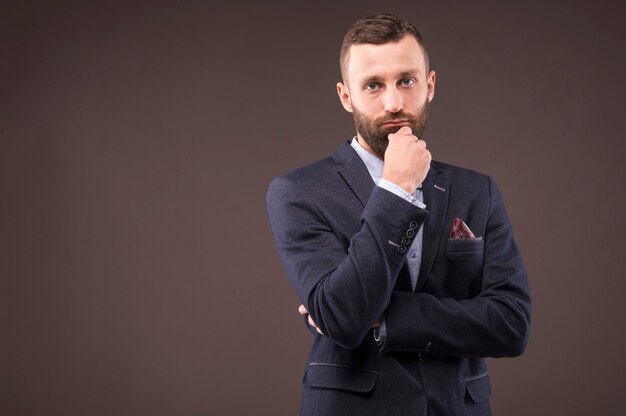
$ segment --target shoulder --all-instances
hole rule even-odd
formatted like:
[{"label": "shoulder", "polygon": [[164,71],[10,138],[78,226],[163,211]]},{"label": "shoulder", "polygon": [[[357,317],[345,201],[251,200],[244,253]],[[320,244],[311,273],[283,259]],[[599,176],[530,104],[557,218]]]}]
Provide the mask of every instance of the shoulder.
[{"label": "shoulder", "polygon": [[436,174],[445,176],[449,179],[451,183],[461,183],[467,186],[475,186],[479,187],[488,185],[491,180],[491,178],[485,174],[477,171],[449,164],[437,161],[433,161],[431,164],[431,171]]},{"label": "shoulder", "polygon": [[349,142],[345,142],[333,154],[311,163],[284,173],[274,178],[270,184],[270,189],[280,186],[296,186],[306,189],[327,188],[334,182],[341,179],[339,171],[345,164],[353,161],[359,157],[351,147]]},{"label": "shoulder", "polygon": [[444,163],[432,161],[431,166],[431,170],[436,171],[438,175],[446,176],[450,194],[450,201],[460,202],[464,204],[486,204],[490,210],[494,207],[503,207],[504,202],[502,194],[498,186],[491,176],[472,170]]},{"label": "shoulder", "polygon": [[299,194],[311,192],[312,189],[317,189],[325,183],[328,183],[329,179],[336,175],[336,167],[331,157],[328,157],[309,164],[286,172],[276,177],[270,182],[268,192],[268,198],[275,197],[288,197],[288,195],[295,196]]},{"label": "shoulder", "polygon": [[276,177],[275,179],[285,179],[298,182],[304,182],[318,179],[329,174],[329,173],[337,170],[338,164],[333,159],[331,155],[311,163],[286,172]]}]

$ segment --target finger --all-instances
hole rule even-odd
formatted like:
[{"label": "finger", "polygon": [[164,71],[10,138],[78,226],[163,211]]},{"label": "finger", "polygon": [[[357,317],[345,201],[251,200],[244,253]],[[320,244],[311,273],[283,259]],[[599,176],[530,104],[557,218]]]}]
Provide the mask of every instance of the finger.
[{"label": "finger", "polygon": [[299,314],[304,315],[306,315],[308,312],[306,308],[301,304],[298,308],[298,310]]},{"label": "finger", "polygon": [[398,138],[406,136],[411,136],[412,132],[411,128],[407,126],[404,126],[394,133],[392,133],[388,134],[388,140],[393,140],[394,138]]},{"label": "finger", "polygon": [[395,134],[400,136],[407,135],[412,135],[412,129],[408,126],[402,126],[398,131],[397,130]]},{"label": "finger", "polygon": [[310,316],[309,314],[308,319],[308,321],[311,327],[312,326],[319,334],[324,335],[323,333],[317,326]]}]

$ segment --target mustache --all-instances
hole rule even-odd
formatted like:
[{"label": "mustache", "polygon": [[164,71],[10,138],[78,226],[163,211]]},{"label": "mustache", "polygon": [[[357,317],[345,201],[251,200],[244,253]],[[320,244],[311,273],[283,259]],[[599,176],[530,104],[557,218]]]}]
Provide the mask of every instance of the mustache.
[{"label": "mustache", "polygon": [[392,114],[383,116],[375,120],[375,124],[378,126],[381,126],[392,121],[401,119],[406,121],[410,123],[415,123],[418,119],[418,117],[412,114],[402,112]]}]

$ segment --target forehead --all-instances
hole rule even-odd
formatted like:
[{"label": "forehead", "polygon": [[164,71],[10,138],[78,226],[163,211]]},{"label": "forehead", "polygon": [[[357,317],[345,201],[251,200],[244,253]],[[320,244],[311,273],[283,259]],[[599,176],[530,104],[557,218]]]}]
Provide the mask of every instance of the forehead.
[{"label": "forehead", "polygon": [[422,49],[415,38],[407,35],[398,41],[378,45],[376,44],[355,44],[350,47],[347,74],[349,79],[356,81],[366,78],[392,76],[395,74],[417,72],[423,74],[425,73],[425,61]]}]

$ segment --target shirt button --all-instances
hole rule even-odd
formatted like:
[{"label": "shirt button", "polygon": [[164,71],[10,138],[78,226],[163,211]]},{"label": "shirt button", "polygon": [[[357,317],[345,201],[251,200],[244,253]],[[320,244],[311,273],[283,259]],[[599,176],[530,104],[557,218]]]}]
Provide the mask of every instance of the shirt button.
[{"label": "shirt button", "polygon": [[410,257],[412,258],[416,258],[416,254],[415,251],[411,251],[410,253]]}]

